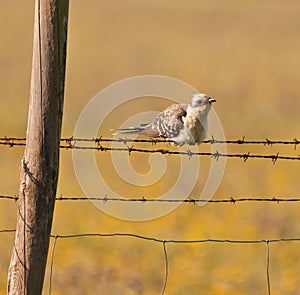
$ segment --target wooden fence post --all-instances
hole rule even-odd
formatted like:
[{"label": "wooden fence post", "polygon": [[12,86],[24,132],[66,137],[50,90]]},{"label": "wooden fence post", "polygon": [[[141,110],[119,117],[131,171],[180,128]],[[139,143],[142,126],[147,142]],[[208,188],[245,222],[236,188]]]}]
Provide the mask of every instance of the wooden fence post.
[{"label": "wooden fence post", "polygon": [[32,70],[30,100],[25,152],[21,165],[16,236],[8,274],[8,294],[41,294],[43,286],[55,201],[57,185],[59,162],[59,151],[64,94],[68,14],[69,0],[35,0],[34,36]]}]

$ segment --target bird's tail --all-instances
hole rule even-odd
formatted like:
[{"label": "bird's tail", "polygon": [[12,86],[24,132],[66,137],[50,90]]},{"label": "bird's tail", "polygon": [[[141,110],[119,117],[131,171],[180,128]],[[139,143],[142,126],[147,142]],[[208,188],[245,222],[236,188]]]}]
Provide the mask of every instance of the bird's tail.
[{"label": "bird's tail", "polygon": [[127,128],[122,128],[116,129],[112,129],[110,130],[114,132],[113,135],[122,134],[140,134],[143,130],[143,128],[139,127],[131,127]]},{"label": "bird's tail", "polygon": [[112,134],[115,135],[134,135],[132,134],[147,136],[153,138],[159,137],[160,135],[158,131],[154,128],[153,128],[152,124],[142,124],[138,127],[131,127],[125,128],[111,129],[111,131],[116,131]]},{"label": "bird's tail", "polygon": [[124,134],[130,135],[131,134],[140,134],[144,131],[145,127],[149,124],[141,124],[140,127],[131,127],[125,128],[111,129],[112,132],[114,132],[113,135]]}]

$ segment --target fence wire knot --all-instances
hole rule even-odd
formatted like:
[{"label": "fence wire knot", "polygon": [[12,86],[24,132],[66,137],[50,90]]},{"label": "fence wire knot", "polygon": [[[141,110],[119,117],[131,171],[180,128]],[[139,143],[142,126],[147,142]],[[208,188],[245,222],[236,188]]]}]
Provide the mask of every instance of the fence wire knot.
[{"label": "fence wire knot", "polygon": [[243,159],[245,163],[248,159],[250,155],[250,150],[247,154],[244,154],[241,156]]},{"label": "fence wire knot", "polygon": [[213,136],[212,134],[210,141],[209,139],[209,143],[212,144],[216,143],[216,141]]},{"label": "fence wire knot", "polygon": [[188,197],[188,202],[191,203],[196,204],[196,200],[191,197]]},{"label": "fence wire knot", "polygon": [[126,147],[127,145],[127,143],[128,141],[126,137],[124,138],[118,138],[122,144],[123,143]]},{"label": "fence wire knot", "polygon": [[244,144],[245,142],[245,137],[244,135],[242,139],[238,139],[237,142],[237,144]]},{"label": "fence wire knot", "polygon": [[103,202],[104,204],[107,203],[108,199],[107,195],[105,193],[104,199],[103,197]]},{"label": "fence wire knot", "polygon": [[96,150],[98,151],[102,151],[106,152],[107,150],[107,148],[102,146],[102,143],[101,145],[100,140],[97,144]]},{"label": "fence wire knot", "polygon": [[151,142],[152,147],[153,146],[157,144],[158,140],[153,138],[150,138]]},{"label": "fence wire knot", "polygon": [[296,138],[293,139],[294,143],[294,150],[296,150],[297,146],[300,142],[300,141],[296,140],[298,139]]},{"label": "fence wire knot", "polygon": [[66,149],[73,149],[76,143],[76,140],[75,142],[72,135],[70,138],[65,138],[64,141],[66,142],[66,146],[63,147]]},{"label": "fence wire knot", "polygon": [[193,155],[193,152],[189,149],[186,151],[189,159],[190,160]]},{"label": "fence wire knot", "polygon": [[278,158],[279,154],[279,152],[275,155],[273,155],[272,159],[272,163],[275,164]]},{"label": "fence wire knot", "polygon": [[72,137],[66,138],[63,140],[67,143],[65,144],[72,145],[73,137],[74,136],[70,136]]},{"label": "fence wire knot", "polygon": [[222,155],[217,151],[211,155],[213,159],[215,159],[217,161],[220,159],[218,158]]},{"label": "fence wire knot", "polygon": [[272,147],[273,144],[274,143],[267,138],[265,138],[266,142],[265,145],[271,145]]},{"label": "fence wire knot", "polygon": [[98,137],[100,138],[95,138],[94,141],[96,146],[98,147],[100,145],[101,147],[101,144],[102,136]]},{"label": "fence wire knot", "polygon": [[128,146],[127,144],[128,153],[130,157],[132,151],[134,147],[132,144],[132,146]]}]

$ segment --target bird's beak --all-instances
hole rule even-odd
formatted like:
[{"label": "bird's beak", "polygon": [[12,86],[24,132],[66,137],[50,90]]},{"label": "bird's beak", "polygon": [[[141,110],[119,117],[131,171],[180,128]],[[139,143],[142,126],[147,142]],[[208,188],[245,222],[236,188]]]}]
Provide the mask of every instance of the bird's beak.
[{"label": "bird's beak", "polygon": [[209,103],[216,102],[216,100],[212,98],[210,98],[208,99]]}]

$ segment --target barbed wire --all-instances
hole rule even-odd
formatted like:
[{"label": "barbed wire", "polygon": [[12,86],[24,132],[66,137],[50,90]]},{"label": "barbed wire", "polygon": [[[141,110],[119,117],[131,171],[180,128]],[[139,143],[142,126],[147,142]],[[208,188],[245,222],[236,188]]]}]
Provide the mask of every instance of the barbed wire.
[{"label": "barbed wire", "polygon": [[[134,152],[141,153],[159,153],[165,155],[183,155],[188,157],[189,159],[194,156],[208,156],[218,161],[219,157],[240,158],[246,162],[249,158],[270,159],[275,164],[277,160],[300,160],[300,155],[296,156],[289,156],[276,154],[268,155],[246,153],[240,154],[222,154],[217,151],[213,153],[209,152],[193,152],[189,149],[185,151],[176,151],[163,148],[155,149],[143,149],[127,145],[134,143],[148,143],[155,145],[158,143],[172,143],[172,141],[163,139],[149,139],[105,138],[101,137],[95,138],[78,138],[71,137],[67,138],[61,138],[60,148],[67,150],[71,149],[120,152],[128,152],[130,154]],[[54,239],[50,260],[49,293],[51,295],[55,251],[58,239],[65,239],[89,237],[118,237],[135,238],[154,242],[162,244],[163,254],[165,266],[165,272],[161,294],[165,294],[169,273],[169,261],[167,249],[167,244],[216,243],[245,244],[259,244],[264,243],[266,246],[266,277],[268,294],[271,294],[270,269],[270,251],[269,244],[271,243],[300,241],[300,238],[286,238],[270,239],[248,240],[214,239],[183,240],[177,239],[162,239],[155,237],[141,235],[130,233],[78,233],[80,234],[60,235],[62,234],[51,235],[51,239]],[[224,203],[229,203],[233,204],[241,202],[274,202],[278,203],[285,202],[299,202],[300,198],[256,197],[229,197],[211,200],[204,200],[192,198],[154,199],[141,196],[132,198],[110,197],[106,196],[102,197],[89,197],[76,196],[66,197],[62,195],[56,197],[56,201],[85,201],[89,200],[103,202],[137,202],[141,203],[152,202],[178,202],[190,204],[203,203],[213,203],[217,204]],[[296,138],[290,141],[278,140],[247,140],[244,138],[236,140],[218,140],[213,138],[203,141],[204,144],[212,144],[262,145],[266,146],[279,145],[292,145],[296,149],[300,143]],[[0,138],[0,145],[5,145],[10,147],[21,146],[26,146],[26,137],[5,137]],[[18,195],[0,195],[0,199],[4,199],[18,201]],[[103,146],[102,143],[122,143],[126,147],[117,147]],[[0,233],[12,233],[16,231],[15,229],[2,229]],[[84,146],[77,143],[90,143],[95,144],[92,146]]]},{"label": "barbed wire", "polygon": [[[282,156],[278,153],[274,155],[249,154],[250,152],[242,154],[224,154],[217,152],[213,153],[207,152],[193,152],[188,149],[187,151],[173,151],[166,149],[142,149],[126,145],[129,143],[134,143],[138,142],[155,144],[160,143],[168,143],[173,142],[162,139],[131,139],[123,138],[113,139],[100,137],[91,139],[87,138],[70,138],[61,138],[61,143],[66,143],[60,145],[60,149],[78,149],[82,150],[111,151],[128,152],[130,156],[131,152],[150,153],[158,153],[168,155],[187,155],[189,159],[193,156],[209,156],[218,161],[219,157],[240,158],[245,162],[250,158],[271,159],[274,164],[278,159],[285,160],[300,160],[300,156]],[[161,294],[164,294],[166,289],[169,271],[169,264],[166,243],[202,243],[206,242],[223,243],[266,243],[266,275],[268,294],[271,292],[269,270],[270,256],[269,243],[283,241],[299,241],[300,238],[288,238],[269,240],[222,240],[216,239],[194,240],[165,240],[133,234],[119,233],[113,233],[111,234],[88,234],[66,235],[50,235],[55,239],[52,247],[50,264],[49,289],[49,294],[51,294],[52,286],[53,269],[55,248],[58,238],[64,239],[69,238],[97,236],[106,237],[121,236],[132,237],[149,240],[162,243],[165,263],[165,276]],[[278,198],[274,197],[262,198],[236,198],[232,197],[223,199],[209,200],[197,200],[193,198],[181,199],[152,199],[143,197],[135,198],[97,197],[85,198],[87,197],[64,197],[61,195],[56,198],[57,201],[82,201],[89,200],[106,202],[110,201],[127,202],[178,202],[194,204],[199,203],[222,203],[253,202],[299,202],[300,198]],[[221,141],[213,138],[202,143],[206,144],[233,144],[272,145],[276,144],[293,145],[295,150],[300,142],[295,138],[291,141],[272,141],[268,139],[259,141],[247,140],[243,137],[242,139]],[[0,139],[0,145],[6,145],[10,147],[26,145],[26,138],[8,137],[4,137]],[[127,146],[123,148],[115,147],[108,147],[102,146],[101,142],[117,142],[122,143]],[[7,196],[1,195],[0,199],[18,200],[18,195],[12,196]],[[77,142],[85,142],[94,143],[96,146],[84,146],[76,145]],[[0,233],[9,232],[13,232],[16,230],[1,230]]]},{"label": "barbed wire", "polygon": [[[284,145],[293,145],[295,150],[300,143],[300,142],[296,137],[291,140],[269,140],[267,137],[263,140],[246,140],[244,135],[242,139],[232,140],[220,140],[216,139],[212,136],[211,138],[202,142],[202,143],[207,144],[236,144],[240,145],[244,144],[249,145],[249,144],[256,145],[273,145],[277,144]],[[112,139],[110,138],[104,138],[101,136],[97,138],[74,138],[73,136],[68,138],[63,138],[60,140],[68,144],[71,142],[92,142],[98,144],[102,142],[119,142],[124,144],[137,142],[144,143],[151,143],[152,145],[158,143],[174,143],[174,141],[165,139],[154,138],[144,139],[139,139],[117,138]]]},{"label": "barbed wire", "polygon": [[73,145],[60,146],[61,148],[66,149],[89,150],[93,150],[105,152],[109,151],[120,152],[128,152],[130,156],[132,152],[142,153],[159,153],[165,155],[182,155],[187,156],[190,160],[194,156],[208,156],[218,161],[220,157],[231,158],[241,158],[245,163],[249,158],[266,159],[271,159],[272,163],[275,164],[277,160],[300,160],[300,156],[287,156],[283,155],[282,157],[279,153],[270,155],[254,154],[249,153],[251,152],[240,154],[228,154],[220,153],[217,151],[213,153],[211,152],[193,152],[189,149],[185,151],[173,151],[166,149],[146,149],[136,148],[132,146],[128,146],[125,148],[119,148],[105,147],[100,144],[94,147],[79,146]]},{"label": "barbed wire", "polygon": [[[192,152],[189,148],[185,151],[174,151],[167,149],[162,148],[156,149],[149,149],[135,148],[134,146],[118,147],[109,147],[101,145],[101,141],[114,141],[114,139],[76,139],[79,141],[93,141],[95,144],[95,146],[84,146],[76,145],[76,141],[72,138],[67,139],[62,139],[62,141],[66,141],[68,143],[65,145],[60,145],[60,149],[87,150],[92,150],[105,152],[109,151],[116,152],[128,152],[130,156],[132,152],[141,153],[159,153],[165,155],[181,155],[186,156],[190,159],[194,156],[208,156],[218,161],[220,157],[231,158],[239,158],[246,162],[249,158],[264,159],[270,159],[274,165],[278,160],[300,160],[300,155],[294,156],[279,155],[279,151],[277,154],[267,155],[257,154],[245,153],[227,154],[217,152]],[[27,144],[24,142],[19,142],[25,138],[12,138],[4,137],[5,141],[0,140],[0,144],[7,145],[10,147],[19,146],[24,146]],[[286,142],[281,141],[276,143],[293,144],[298,144],[298,140],[294,139],[294,141]],[[117,141],[123,142],[125,144],[129,141],[126,139],[118,139]],[[265,141],[261,141],[260,143],[268,144],[273,144],[275,143],[268,140],[268,143]],[[153,143],[156,141],[151,141],[147,140],[147,142],[151,142]],[[144,142],[146,140],[138,140]],[[238,140],[236,143],[241,141]],[[226,141],[229,142],[234,142],[232,141]],[[218,141],[219,143],[222,141]]]},{"label": "barbed wire", "polygon": [[278,203],[283,202],[300,202],[300,198],[279,198],[275,197],[259,198],[250,198],[252,197],[244,198],[236,198],[232,197],[223,199],[212,199],[208,200],[204,199],[197,199],[190,197],[183,199],[158,199],[146,198],[142,196],[138,198],[127,198],[105,197],[98,198],[96,197],[66,197],[60,196],[55,199],[59,201],[79,200],[77,201],[85,200],[89,200],[107,202],[111,201],[126,202],[139,202],[143,203],[148,202],[152,202],[169,203],[176,202],[193,204],[200,203],[228,203],[249,202],[274,202]]},{"label": "barbed wire", "polygon": [[[144,203],[148,202],[155,203],[186,203],[190,204],[205,203],[229,203],[233,204],[241,202],[273,202],[277,203],[288,202],[300,202],[300,197],[292,198],[283,198],[272,196],[274,197],[233,197],[210,199],[211,200],[192,198],[193,197],[183,198],[163,199],[147,198],[143,196],[132,198],[110,197],[106,196],[102,197],[89,197],[81,196],[65,197],[62,195],[56,197],[56,201],[97,201],[106,203],[109,202],[135,202]],[[19,197],[18,195],[0,195],[0,199],[4,199],[18,201]]]},{"label": "barbed wire", "polygon": [[[96,144],[103,142],[117,142],[125,144],[130,143],[149,143],[153,144],[160,143],[174,143],[174,141],[165,139],[158,138],[140,139],[118,138],[105,138],[101,136],[96,138],[77,138],[72,136],[70,137],[64,137],[59,141],[69,144],[76,142],[90,142]],[[271,140],[267,138],[263,140],[246,140],[244,135],[242,139],[232,140],[219,140],[212,137],[209,139],[203,141],[203,144],[231,144],[244,145],[242,144],[249,145],[262,145],[266,146],[279,145],[293,145],[295,150],[300,143],[300,141],[296,137],[291,140]],[[0,138],[0,145],[7,145],[11,146],[18,145],[26,145],[23,143],[18,143],[21,141],[26,141],[26,137],[9,137],[5,136]]]}]

